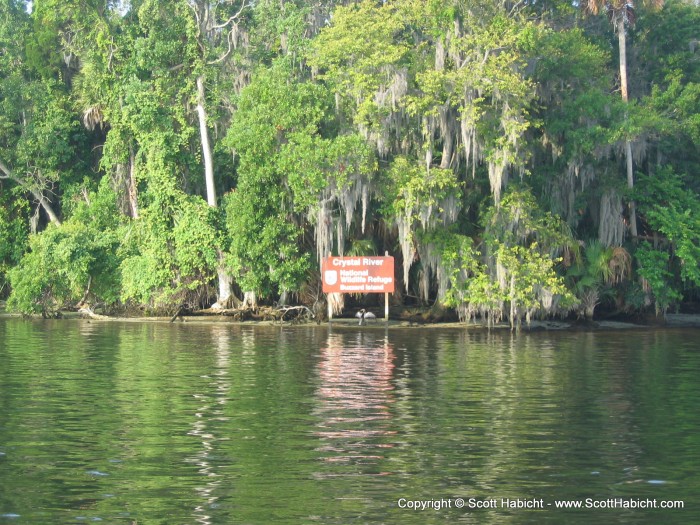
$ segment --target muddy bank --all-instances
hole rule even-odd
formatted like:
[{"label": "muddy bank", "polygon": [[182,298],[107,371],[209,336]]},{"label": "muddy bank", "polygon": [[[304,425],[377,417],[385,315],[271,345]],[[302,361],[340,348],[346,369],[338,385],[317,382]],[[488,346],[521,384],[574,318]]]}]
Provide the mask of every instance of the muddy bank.
[{"label": "muddy bank", "polygon": [[[273,318],[252,313],[248,315],[232,315],[224,313],[204,312],[174,316],[108,316],[84,312],[66,311],[59,314],[59,319],[85,319],[95,322],[144,322],[182,324],[212,324],[227,323],[274,326],[311,326],[315,325],[337,327],[360,328],[358,319],[349,315],[335,318],[330,321],[299,317],[286,319],[283,317]],[[584,331],[665,328],[700,328],[700,314],[669,314],[664,318],[648,317],[644,318],[605,320],[597,320],[589,322],[573,320],[538,320],[522,324],[521,331]],[[391,329],[435,328],[489,329],[485,321],[478,320],[467,322],[425,320],[421,318],[406,319],[390,317],[388,323],[382,318],[367,321],[360,327],[367,329],[383,328],[387,327]],[[512,330],[508,322],[503,322],[490,326],[491,330]],[[21,314],[7,313],[3,307],[0,311],[0,318],[22,318]],[[37,316],[32,319],[42,319]]]}]

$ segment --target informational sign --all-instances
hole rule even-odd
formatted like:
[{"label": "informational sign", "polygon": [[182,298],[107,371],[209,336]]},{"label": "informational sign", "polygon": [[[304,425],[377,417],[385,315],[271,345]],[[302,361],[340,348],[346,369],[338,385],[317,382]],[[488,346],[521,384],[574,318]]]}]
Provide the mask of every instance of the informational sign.
[{"label": "informational sign", "polygon": [[322,280],[324,293],[393,293],[395,288],[394,269],[394,258],[390,256],[376,257],[327,257],[322,259]]}]

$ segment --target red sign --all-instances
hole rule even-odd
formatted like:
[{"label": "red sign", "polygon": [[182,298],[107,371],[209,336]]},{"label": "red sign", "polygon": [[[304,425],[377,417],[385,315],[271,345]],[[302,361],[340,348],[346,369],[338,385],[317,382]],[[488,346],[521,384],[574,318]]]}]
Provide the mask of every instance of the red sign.
[{"label": "red sign", "polygon": [[324,293],[393,293],[395,285],[394,274],[394,258],[389,256],[382,257],[323,257],[321,270]]}]

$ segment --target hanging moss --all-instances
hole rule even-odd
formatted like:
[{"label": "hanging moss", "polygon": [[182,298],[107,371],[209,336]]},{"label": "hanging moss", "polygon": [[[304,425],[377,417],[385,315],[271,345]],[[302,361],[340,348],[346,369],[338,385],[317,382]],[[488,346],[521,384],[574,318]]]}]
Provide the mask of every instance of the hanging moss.
[{"label": "hanging moss", "polygon": [[622,199],[616,191],[612,189],[607,191],[601,196],[600,207],[598,238],[601,243],[605,246],[621,246],[624,240],[625,226],[623,216],[623,208]]},{"label": "hanging moss", "polygon": [[411,164],[405,157],[397,157],[387,173],[383,197],[386,203],[384,210],[385,216],[398,227],[399,241],[403,256],[403,277],[407,291],[409,284],[409,271],[417,253],[415,235],[417,231],[431,231],[439,225],[446,226],[456,221],[459,208],[458,198],[460,185],[453,171],[436,168],[426,170],[422,166]]}]

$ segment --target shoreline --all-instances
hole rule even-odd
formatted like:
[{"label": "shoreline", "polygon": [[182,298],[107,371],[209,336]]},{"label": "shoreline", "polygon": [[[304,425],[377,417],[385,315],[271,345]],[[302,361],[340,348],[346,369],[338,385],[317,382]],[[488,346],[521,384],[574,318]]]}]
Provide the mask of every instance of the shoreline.
[{"label": "shoreline", "polygon": [[[184,315],[175,320],[170,317],[160,316],[135,317],[131,316],[91,316],[78,312],[62,312],[58,319],[44,319],[39,316],[25,316],[0,310],[0,319],[59,320],[85,320],[93,322],[102,322],[149,323],[183,325],[227,324],[245,326],[262,326],[311,327],[316,326],[371,329],[405,329],[420,328],[437,329],[441,328],[475,330],[511,330],[510,324],[506,322],[496,323],[489,328],[486,322],[481,320],[466,322],[447,321],[439,322],[416,322],[399,319],[390,319],[388,323],[382,319],[373,320],[360,326],[356,318],[344,317],[334,318],[330,323],[326,321],[318,322],[312,320],[294,321],[259,320],[238,320],[230,316],[220,314]],[[632,321],[602,320],[585,321],[569,320],[535,320],[528,325],[524,321],[519,329],[524,332],[559,331],[588,332],[610,330],[686,328],[700,328],[700,314],[667,314],[665,318],[645,323]]]}]

